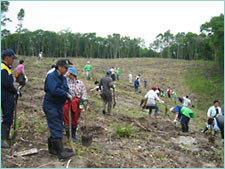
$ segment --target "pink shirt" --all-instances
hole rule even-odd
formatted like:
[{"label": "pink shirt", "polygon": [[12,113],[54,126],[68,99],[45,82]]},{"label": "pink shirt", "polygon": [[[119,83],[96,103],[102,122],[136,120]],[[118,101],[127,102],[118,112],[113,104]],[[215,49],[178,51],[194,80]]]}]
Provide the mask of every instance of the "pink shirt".
[{"label": "pink shirt", "polygon": [[22,72],[22,69],[24,69],[24,65],[23,64],[19,64],[17,67],[17,72],[20,73]]}]

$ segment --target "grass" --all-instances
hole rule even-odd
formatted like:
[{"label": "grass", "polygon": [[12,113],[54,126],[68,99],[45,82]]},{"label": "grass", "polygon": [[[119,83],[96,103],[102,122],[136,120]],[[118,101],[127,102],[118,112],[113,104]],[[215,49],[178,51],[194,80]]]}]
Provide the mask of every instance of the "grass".
[{"label": "grass", "polygon": [[224,77],[223,73],[218,71],[215,66],[214,62],[211,62],[197,61],[198,65],[197,67],[188,71],[186,77],[185,75],[185,79],[184,84],[188,86],[188,87],[192,92],[197,94],[199,102],[195,105],[197,109],[203,110],[206,112],[209,107],[212,106],[214,100],[220,100],[222,105],[224,98]]}]

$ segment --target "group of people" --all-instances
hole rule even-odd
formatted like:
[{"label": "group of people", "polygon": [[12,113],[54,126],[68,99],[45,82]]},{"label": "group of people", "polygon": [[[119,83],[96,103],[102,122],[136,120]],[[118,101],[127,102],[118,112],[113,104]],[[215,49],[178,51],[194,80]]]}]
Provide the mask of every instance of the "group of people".
[{"label": "group of people", "polygon": [[[71,112],[72,120],[71,118],[72,127],[72,141],[77,142],[76,133],[77,127],[79,123],[79,119],[82,109],[81,104],[86,101],[88,101],[86,89],[84,83],[78,79],[77,71],[75,67],[72,67],[73,63],[66,59],[59,59],[47,73],[44,86],[45,95],[43,102],[43,110],[45,114],[50,132],[50,136],[48,139],[48,147],[49,153],[56,155],[61,159],[67,159],[74,155],[74,152],[68,152],[64,150],[62,141],[63,135],[63,122],[65,125],[66,137],[69,138],[69,113]],[[1,74],[1,106],[3,114],[2,118],[1,135],[1,144],[2,148],[10,148],[10,144],[8,144],[10,129],[13,122],[14,108],[14,95],[21,96],[20,90],[16,89],[14,85],[14,79],[11,71],[13,62],[16,57],[13,50],[9,49],[2,52]],[[93,90],[100,90],[103,103],[102,114],[110,114],[112,106],[113,96],[115,97],[115,88],[112,76],[115,72],[115,68],[106,71],[106,75],[98,81],[95,82],[96,86]],[[188,106],[190,105],[190,101],[187,96],[183,98],[184,104],[185,105],[173,107],[169,110],[176,114],[175,117],[174,122],[181,121],[182,131],[184,132],[188,132],[188,124],[190,119],[194,117],[194,113]],[[159,98],[158,88],[155,84],[147,93],[144,97],[146,108],[149,109],[148,118],[151,119],[152,110],[155,109],[155,118],[158,118],[158,108],[156,100],[163,104],[166,102]],[[216,130],[218,126],[223,134],[223,124],[221,116],[222,115],[221,108],[218,107],[219,102],[215,100],[214,106],[209,109],[208,114],[208,124],[203,132],[204,132],[213,125]],[[24,62],[22,59],[17,67],[18,77],[24,81],[18,81],[19,85],[23,87],[26,83],[26,79],[27,79],[24,68]],[[84,68],[87,72],[87,79],[90,80],[90,72],[92,68],[89,61]],[[140,84],[140,75],[138,75],[135,80]],[[118,72],[117,80],[119,80],[119,74]],[[106,112],[106,107],[108,104],[107,110]],[[113,89],[113,94],[111,90],[111,89]]]},{"label": "group of people", "polygon": [[119,82],[120,69],[115,67],[112,67],[108,70],[111,70],[112,74],[111,72],[111,77],[113,81],[114,81],[118,80]]}]

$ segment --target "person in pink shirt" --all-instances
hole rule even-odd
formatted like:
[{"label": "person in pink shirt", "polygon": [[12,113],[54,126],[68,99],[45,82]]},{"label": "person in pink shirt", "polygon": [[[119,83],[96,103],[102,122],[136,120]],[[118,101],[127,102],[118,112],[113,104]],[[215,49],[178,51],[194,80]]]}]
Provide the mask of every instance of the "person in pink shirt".
[{"label": "person in pink shirt", "polygon": [[20,83],[18,84],[21,85],[23,88],[25,86],[27,79],[24,68],[24,60],[20,60],[19,63],[19,65],[17,67],[16,82]]}]

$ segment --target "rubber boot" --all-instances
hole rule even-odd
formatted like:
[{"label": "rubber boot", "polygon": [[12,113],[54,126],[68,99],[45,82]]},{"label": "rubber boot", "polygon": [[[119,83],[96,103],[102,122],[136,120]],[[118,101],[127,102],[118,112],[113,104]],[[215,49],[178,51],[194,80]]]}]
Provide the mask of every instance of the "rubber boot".
[{"label": "rubber boot", "polygon": [[72,140],[74,143],[78,140],[76,138],[76,134],[77,126],[76,125],[72,125]]},{"label": "rubber boot", "polygon": [[182,132],[187,132],[186,125],[184,123],[182,126]]},{"label": "rubber boot", "polygon": [[53,146],[52,141],[50,136],[48,139],[48,150],[50,154],[57,155],[57,153]]},{"label": "rubber boot", "polygon": [[189,130],[189,126],[187,124],[186,126],[186,132],[190,131]]},{"label": "rubber boot", "polygon": [[11,148],[10,144],[8,144],[10,130],[10,126],[6,125],[7,124],[2,124],[1,129],[1,148]]},{"label": "rubber boot", "polygon": [[182,127],[182,131],[184,132],[188,132],[188,125],[184,124]]},{"label": "rubber boot", "polygon": [[65,128],[67,139],[69,139],[69,127],[67,125]]},{"label": "rubber boot", "polygon": [[75,155],[75,153],[73,152],[66,152],[63,147],[62,139],[55,139],[57,140],[52,140],[52,144],[55,149],[57,153],[58,158],[61,159],[67,159]]}]

